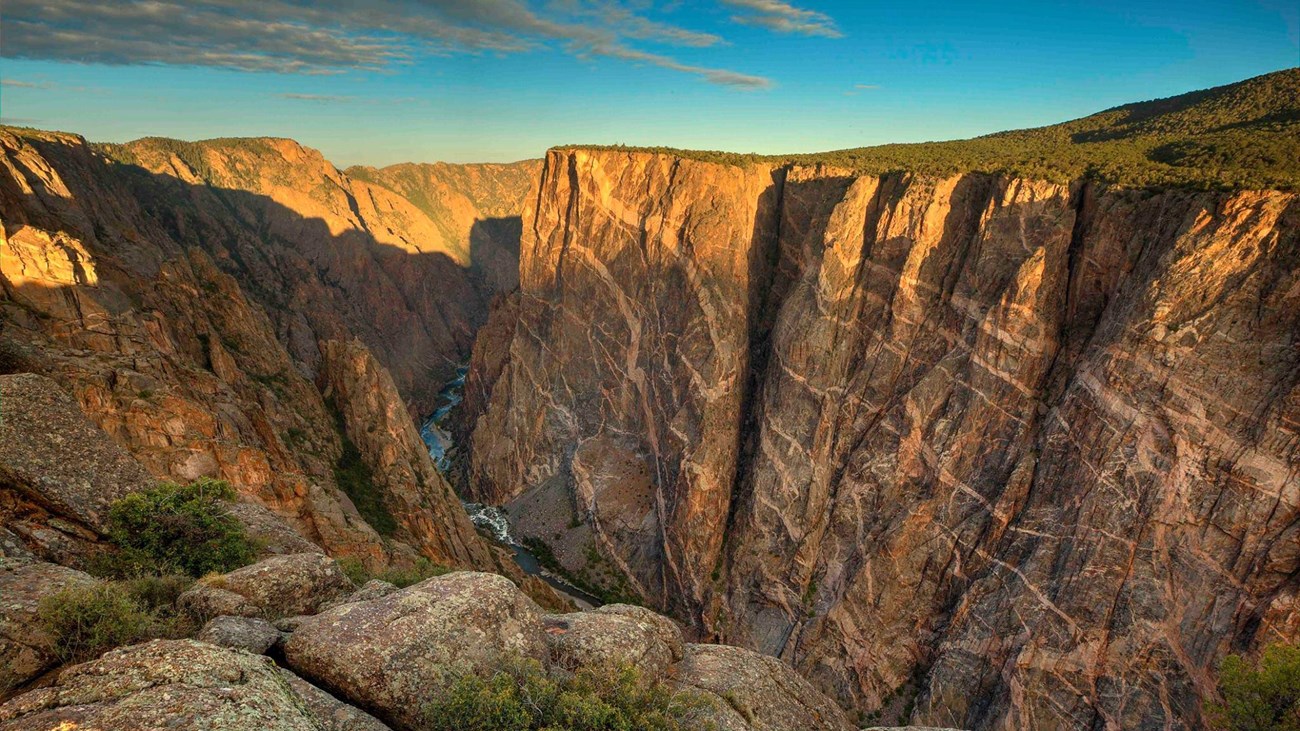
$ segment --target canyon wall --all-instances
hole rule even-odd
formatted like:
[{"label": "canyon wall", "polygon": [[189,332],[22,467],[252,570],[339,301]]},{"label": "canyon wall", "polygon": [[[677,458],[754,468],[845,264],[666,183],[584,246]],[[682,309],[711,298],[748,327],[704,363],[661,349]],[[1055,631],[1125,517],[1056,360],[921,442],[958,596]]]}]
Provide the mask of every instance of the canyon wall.
[{"label": "canyon wall", "polygon": [[[305,537],[336,555],[356,556],[372,567],[412,563],[419,555],[447,565],[509,571],[513,565],[480,539],[420,444],[410,412],[427,413],[444,378],[465,358],[495,287],[472,268],[470,241],[448,241],[428,216],[392,190],[342,175],[317,153],[287,140],[228,140],[194,144],[152,139],[121,146],[93,147],[73,135],[0,128],[0,373],[34,372],[54,378],[91,420],[155,477],[184,481],[206,476],[228,480],[246,502],[267,507]],[[0,484],[0,512],[6,521],[30,510],[31,486]],[[93,538],[95,526],[80,525],[73,515],[54,515],[47,527]],[[25,536],[38,552],[59,542],[34,531]],[[460,215],[474,218],[477,208],[461,206]]]},{"label": "canyon wall", "polygon": [[1213,691],[1212,668],[1225,654],[1295,637],[1300,505],[1300,200],[1280,192],[1138,191],[973,174],[941,179],[905,174],[861,176],[826,168],[719,164],[665,154],[571,149],[548,153],[537,198],[524,214],[519,294],[498,308],[475,349],[460,429],[471,445],[468,488],[481,500],[520,507],[520,529],[548,542],[567,569],[671,611],[704,636],[777,654],[849,707],[915,722],[973,728],[1153,728],[1199,724],[1200,699]]}]

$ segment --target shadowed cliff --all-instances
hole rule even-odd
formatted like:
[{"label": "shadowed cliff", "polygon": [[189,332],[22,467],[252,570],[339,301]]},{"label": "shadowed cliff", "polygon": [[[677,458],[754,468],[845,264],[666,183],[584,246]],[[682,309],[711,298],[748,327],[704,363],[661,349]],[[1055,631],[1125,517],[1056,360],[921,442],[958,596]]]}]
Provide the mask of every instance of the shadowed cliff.
[{"label": "shadowed cliff", "polygon": [[[88,416],[156,476],[186,481],[205,475],[229,480],[246,500],[264,505],[332,554],[357,556],[371,565],[408,564],[418,555],[451,565],[497,569],[501,558],[474,533],[450,488],[432,466],[411,420],[408,405],[421,409],[468,349],[492,289],[471,270],[468,246],[460,259],[416,238],[419,218],[393,223],[403,204],[373,190],[362,204],[348,182],[313,153],[286,141],[241,141],[259,156],[206,154],[207,178],[195,179],[180,153],[170,156],[166,174],[106,157],[72,135],[1,130],[0,209],[4,224],[0,246],[0,344],[5,372],[34,372],[51,376],[73,395]],[[290,208],[269,195],[214,185],[218,178],[240,178],[251,187],[289,188],[319,172],[318,190]],[[468,239],[509,252],[509,223],[473,223]],[[277,179],[291,162],[299,177]]]}]

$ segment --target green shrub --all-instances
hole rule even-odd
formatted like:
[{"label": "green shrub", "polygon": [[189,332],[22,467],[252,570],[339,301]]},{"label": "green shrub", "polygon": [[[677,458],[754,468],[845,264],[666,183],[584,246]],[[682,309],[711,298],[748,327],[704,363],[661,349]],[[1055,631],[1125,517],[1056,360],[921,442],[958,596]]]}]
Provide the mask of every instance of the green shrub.
[{"label": "green shrub", "polygon": [[377,573],[371,573],[359,559],[349,557],[338,560],[338,564],[345,574],[359,587],[371,579],[378,579],[392,584],[400,588],[405,588],[430,578],[450,573],[453,569],[436,564],[424,557],[418,558],[413,566],[406,568],[389,567]]},{"label": "green shrub", "polygon": [[403,569],[390,567],[373,577],[392,584],[400,588],[410,586],[432,577],[444,575],[451,572],[450,568],[436,564],[421,556],[412,567]]},{"label": "green shrub", "polygon": [[511,660],[494,673],[464,675],[458,678],[444,697],[436,700],[425,709],[430,731],[524,731],[535,729],[553,731],[678,731],[712,729],[713,724],[702,719],[707,702],[699,696],[675,692],[660,683],[643,682],[638,672],[630,666],[612,674],[583,671],[573,674],[545,670],[536,660]]},{"label": "green shrub", "polygon": [[163,482],[154,488],[127,496],[113,503],[109,511],[109,537],[120,550],[101,560],[96,568],[100,574],[119,576],[137,576],[179,574],[197,577],[212,572],[226,572],[252,562],[256,556],[255,546],[248,538],[241,523],[229,511],[226,504],[236,496],[226,482],[203,478],[187,485]]},{"label": "green shrub", "polygon": [[333,400],[329,399],[326,404],[335,417],[336,427],[341,439],[342,449],[340,456],[334,467],[334,475],[337,485],[350,499],[363,519],[382,536],[389,537],[394,535],[398,527],[397,522],[384,503],[381,490],[375,483],[372,470],[365,462],[359,450],[348,434],[344,417]]},{"label": "green shrub", "polygon": [[358,587],[370,580],[371,574],[360,560],[354,557],[344,557],[337,560],[337,564],[344,573]]},{"label": "green shrub", "polygon": [[1211,702],[1206,704],[1206,717],[1211,728],[1227,731],[1300,731],[1300,648],[1282,645],[1274,645],[1265,649],[1257,663],[1253,664],[1236,655],[1227,656],[1220,667],[1219,690],[1224,702]]},{"label": "green shrub", "polygon": [[91,659],[113,648],[140,641],[148,637],[153,626],[151,618],[121,585],[114,583],[103,583],[90,586],[70,588],[44,598],[38,606],[38,618],[43,628],[52,640],[55,654],[62,662],[76,662]]}]

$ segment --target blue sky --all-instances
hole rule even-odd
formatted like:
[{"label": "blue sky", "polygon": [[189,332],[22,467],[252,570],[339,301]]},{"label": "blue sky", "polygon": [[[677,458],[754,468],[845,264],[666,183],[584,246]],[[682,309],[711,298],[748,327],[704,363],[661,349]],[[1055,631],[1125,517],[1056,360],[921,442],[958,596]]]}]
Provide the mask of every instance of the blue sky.
[{"label": "blue sky", "polygon": [[0,113],[5,123],[76,132],[96,141],[122,141],[148,135],[197,139],[221,136],[286,136],[320,149],[339,166],[407,161],[504,161],[538,156],[551,144],[618,143],[769,153],[814,151],[892,142],[958,138],[1061,121],[1119,104],[1213,86],[1300,64],[1299,10],[1295,0],[1075,2],[833,2],[829,0],[414,0],[148,0],[5,0],[0,21]]}]

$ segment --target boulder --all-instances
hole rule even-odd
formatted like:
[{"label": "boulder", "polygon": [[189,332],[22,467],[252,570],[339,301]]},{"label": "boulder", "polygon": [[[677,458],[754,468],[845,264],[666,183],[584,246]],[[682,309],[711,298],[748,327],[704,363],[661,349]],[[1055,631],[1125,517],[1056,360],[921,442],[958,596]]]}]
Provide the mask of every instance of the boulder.
[{"label": "boulder", "polygon": [[656,681],[662,678],[671,666],[683,659],[683,642],[680,630],[671,620],[644,608],[616,603],[591,611],[543,617],[547,645],[552,662],[569,669],[616,670],[621,666],[633,666],[640,670],[645,681]]},{"label": "boulder", "polygon": [[679,668],[678,685],[683,690],[702,694],[710,703],[712,710],[708,717],[720,731],[846,731],[853,727],[840,707],[784,663],[773,657],[732,646],[687,644],[685,648],[685,659]]},{"label": "boulder", "polygon": [[0,558],[0,694],[36,677],[56,663],[51,640],[43,631],[38,616],[38,610],[42,599],[68,588],[95,584],[96,580],[87,574],[68,568],[27,558]]},{"label": "boulder", "polygon": [[334,600],[321,609],[327,609],[347,603],[377,599],[397,591],[398,587],[391,583],[376,579],[371,579],[358,589],[347,596]]},{"label": "boulder", "polygon": [[197,582],[179,596],[177,602],[179,607],[200,622],[205,622],[219,616],[258,617],[263,614],[262,609],[245,597],[215,584],[210,578]]},{"label": "boulder", "polygon": [[219,616],[209,621],[198,633],[197,640],[224,647],[245,650],[254,654],[264,654],[274,646],[281,638],[281,632],[264,619],[234,616]]},{"label": "boulder", "polygon": [[334,560],[318,553],[299,553],[272,557],[228,573],[219,578],[219,587],[244,597],[253,604],[261,608],[266,616],[275,617],[315,613],[330,602],[354,592],[355,586]]},{"label": "boulder", "polygon": [[546,654],[539,608],[504,576],[473,572],[459,572],[433,578],[374,600],[344,604],[302,621],[285,644],[286,665],[301,675],[341,694],[348,701],[370,710],[397,729],[419,728],[425,703],[446,690],[457,674],[495,667],[503,658],[514,656],[541,658]]},{"label": "boulder", "polygon": [[289,671],[281,668],[280,673],[289,684],[294,693],[300,698],[310,712],[326,731],[392,731],[387,725],[363,711],[345,703]]},{"label": "boulder", "polygon": [[269,659],[192,640],[160,640],[110,651],[99,659],[63,670],[53,685],[25,693],[0,706],[0,727],[7,731],[49,731],[53,729],[111,729],[115,731],[152,731],[158,729],[185,729],[189,731],[320,731],[318,725]]}]

